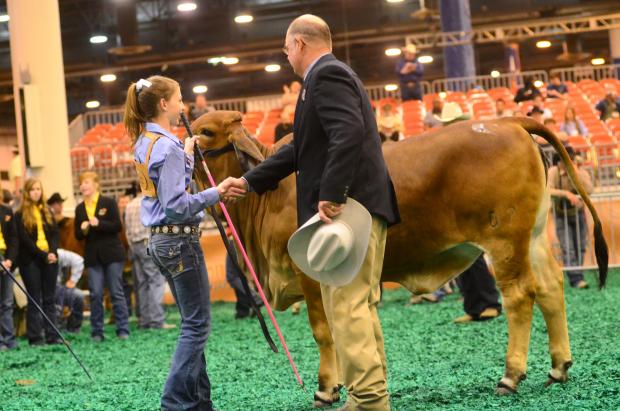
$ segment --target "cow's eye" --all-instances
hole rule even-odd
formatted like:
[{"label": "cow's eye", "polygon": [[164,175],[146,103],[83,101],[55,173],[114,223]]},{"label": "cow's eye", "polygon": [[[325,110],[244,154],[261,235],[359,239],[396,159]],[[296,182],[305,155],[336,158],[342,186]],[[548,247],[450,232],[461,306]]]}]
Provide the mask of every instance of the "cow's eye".
[{"label": "cow's eye", "polygon": [[203,129],[201,134],[202,134],[208,137],[214,137],[216,133],[208,129]]}]

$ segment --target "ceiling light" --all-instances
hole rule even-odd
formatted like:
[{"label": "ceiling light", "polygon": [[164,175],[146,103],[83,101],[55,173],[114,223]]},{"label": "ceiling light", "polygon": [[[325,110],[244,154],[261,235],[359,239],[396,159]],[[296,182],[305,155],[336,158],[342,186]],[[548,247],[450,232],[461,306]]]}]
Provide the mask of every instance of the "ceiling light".
[{"label": "ceiling light", "polygon": [[591,59],[591,64],[594,65],[604,65],[605,63],[605,59],[603,58],[595,58]]},{"label": "ceiling light", "polygon": [[496,78],[500,76],[500,72],[496,70],[492,70],[494,71],[491,71],[490,75],[492,76],[490,77]]},{"label": "ceiling light", "polygon": [[389,48],[385,50],[385,55],[390,57],[397,56],[401,54],[401,49],[399,48]]},{"label": "ceiling light", "polygon": [[199,94],[206,93],[208,89],[209,88],[205,85],[195,85],[192,90],[195,94]]},{"label": "ceiling light", "polygon": [[535,82],[534,80],[534,86],[538,88],[542,87],[544,83],[540,80],[536,80]]},{"label": "ceiling light", "polygon": [[252,22],[254,18],[253,17],[251,14],[238,14],[234,19],[235,22],[239,24],[243,24]]},{"label": "ceiling light", "polygon": [[11,19],[10,18],[8,14],[3,14],[1,15],[0,16],[0,22],[7,22]]},{"label": "ceiling light", "polygon": [[384,86],[385,91],[391,92],[389,91],[394,91],[398,90],[398,85],[394,84],[388,84]]},{"label": "ceiling light", "polygon": [[236,57],[223,57],[221,60],[222,63],[226,65],[233,65],[238,63],[239,61],[240,60]]},{"label": "ceiling light", "polygon": [[192,2],[182,2],[177,5],[177,10],[181,12],[188,12],[193,11],[197,9],[197,7],[196,3]]},{"label": "ceiling light", "polygon": [[100,80],[103,82],[112,82],[116,80],[117,78],[115,74],[109,73],[111,74],[104,74],[100,76]]},{"label": "ceiling light", "polygon": [[551,46],[551,42],[547,40],[541,40],[536,43],[536,47],[539,48],[548,48]]},{"label": "ceiling light", "polygon": [[91,44],[98,44],[107,42],[108,38],[106,35],[96,34],[97,35],[92,35],[89,40]]},{"label": "ceiling light", "polygon": [[400,3],[404,1],[405,0],[385,0],[389,3]]},{"label": "ceiling light", "polygon": [[97,108],[100,106],[100,102],[96,100],[93,100],[86,102],[85,106],[90,109]]},{"label": "ceiling light", "polygon": [[425,55],[421,56],[417,59],[419,63],[425,64],[433,62],[433,57],[429,55]]},{"label": "ceiling light", "polygon": [[279,64],[270,64],[266,66],[265,67],[265,71],[270,72],[276,72],[280,70],[281,68]]}]

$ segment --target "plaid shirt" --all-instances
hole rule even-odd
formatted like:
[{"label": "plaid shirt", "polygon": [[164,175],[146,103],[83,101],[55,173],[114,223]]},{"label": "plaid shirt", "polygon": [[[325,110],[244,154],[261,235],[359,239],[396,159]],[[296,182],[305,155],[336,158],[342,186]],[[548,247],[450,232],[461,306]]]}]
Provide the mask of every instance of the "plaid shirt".
[{"label": "plaid shirt", "polygon": [[149,238],[149,229],[142,224],[141,219],[141,203],[144,195],[139,194],[127,204],[125,212],[125,231],[127,239],[130,244],[143,241]]}]

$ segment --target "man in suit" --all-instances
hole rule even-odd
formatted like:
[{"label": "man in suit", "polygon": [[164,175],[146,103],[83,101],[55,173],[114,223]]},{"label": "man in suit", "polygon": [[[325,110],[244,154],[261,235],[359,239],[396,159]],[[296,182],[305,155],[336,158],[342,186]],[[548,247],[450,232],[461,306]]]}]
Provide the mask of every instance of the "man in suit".
[{"label": "man in suit", "polygon": [[[15,348],[17,344],[15,336],[13,321],[13,283],[9,276],[0,270],[0,352]],[[8,270],[14,270],[17,265],[18,243],[18,236],[12,211],[8,206],[0,205],[0,263]]]},{"label": "man in suit", "polygon": [[302,225],[318,211],[321,221],[328,223],[341,212],[348,196],[361,203],[372,214],[372,230],[366,258],[358,274],[352,282],[342,287],[321,285],[323,303],[336,348],[342,377],[348,392],[348,400],[342,410],[389,410],[385,353],[382,332],[376,309],[380,296],[379,284],[383,261],[387,226],[399,222],[399,215],[393,186],[382,155],[380,138],[371,104],[361,81],[350,67],[339,61],[331,53],[331,35],[328,25],[317,16],[305,15],[293,21],[287,31],[284,50],[293,69],[304,81],[295,111],[294,126],[294,140],[264,162],[234,182],[239,186],[262,193],[270,189],[280,180],[295,171],[297,178],[297,203],[298,225]]}]

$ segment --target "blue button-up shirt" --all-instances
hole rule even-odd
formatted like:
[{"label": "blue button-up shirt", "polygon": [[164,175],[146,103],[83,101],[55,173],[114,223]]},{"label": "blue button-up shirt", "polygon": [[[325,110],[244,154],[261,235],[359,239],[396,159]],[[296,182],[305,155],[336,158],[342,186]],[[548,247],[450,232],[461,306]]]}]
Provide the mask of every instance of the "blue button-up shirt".
[{"label": "blue button-up shirt", "polygon": [[[190,184],[195,159],[184,152],[183,143],[171,133],[155,123],[146,123],[145,130],[162,136],[153,146],[148,166],[148,174],[157,189],[157,197],[145,197],[141,204],[141,221],[146,227],[168,224],[198,224],[204,216],[204,208],[208,207],[217,203],[220,198],[216,188],[211,188],[195,194],[188,193],[186,189]],[[146,153],[151,140],[142,134],[135,143],[134,158],[141,163],[145,162]]]}]

